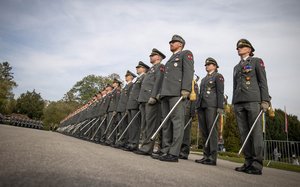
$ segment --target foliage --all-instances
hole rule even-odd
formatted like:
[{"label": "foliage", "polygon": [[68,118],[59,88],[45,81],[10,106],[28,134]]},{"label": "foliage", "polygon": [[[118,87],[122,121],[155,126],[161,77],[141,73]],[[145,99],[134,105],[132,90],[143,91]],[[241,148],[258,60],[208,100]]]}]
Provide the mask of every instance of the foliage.
[{"label": "foliage", "polygon": [[13,80],[14,76],[13,78],[12,68],[8,62],[3,62],[1,63],[0,64],[0,113],[8,114],[13,111],[11,111],[11,103],[12,105],[14,94],[13,96],[12,89],[17,86],[16,82]]},{"label": "foliage", "polygon": [[19,98],[18,98],[16,103],[17,113],[24,114],[28,116],[29,118],[34,119],[40,120],[43,114],[43,110],[45,105],[45,103],[40,94],[41,93],[36,93],[34,89],[32,92],[27,91],[26,93],[22,93]]},{"label": "foliage", "polygon": [[107,85],[112,83],[113,78],[118,78],[119,80],[120,76],[117,74],[110,74],[112,75],[104,76],[88,75],[81,80],[76,83],[64,96],[63,100],[69,102],[69,101],[76,102],[83,104],[89,101],[93,96]]},{"label": "foliage", "polygon": [[79,103],[75,102],[70,102],[62,101],[63,100],[55,102],[50,102],[48,106],[44,108],[43,124],[44,122],[44,129],[55,129],[61,120],[67,116],[70,113],[79,107]]}]

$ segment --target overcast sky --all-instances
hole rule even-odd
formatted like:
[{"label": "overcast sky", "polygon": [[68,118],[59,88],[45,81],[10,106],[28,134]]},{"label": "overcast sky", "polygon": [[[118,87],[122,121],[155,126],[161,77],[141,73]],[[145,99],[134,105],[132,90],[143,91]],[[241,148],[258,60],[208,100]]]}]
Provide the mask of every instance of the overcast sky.
[{"label": "overcast sky", "polygon": [[294,0],[277,1],[261,0],[242,1],[236,0],[208,0],[180,1],[173,0],[158,1],[154,0],[142,1],[128,0],[124,1],[78,0],[53,1],[31,0],[0,0],[0,62],[7,61],[12,65],[16,82],[19,86],[14,91],[17,98],[23,92],[35,90],[40,93],[44,99],[55,101],[61,99],[66,92],[78,81],[89,74],[106,75],[117,72],[122,78],[127,69],[135,72],[135,67],[140,60],[149,64],[149,55],[154,46],[166,54],[165,63],[171,55],[168,44],[173,34],[180,34],[186,41],[186,49],[193,51],[195,62],[195,71],[201,78],[205,75],[204,62],[207,57],[214,57],[220,65],[219,72],[223,74],[225,79],[225,91],[231,102],[232,96],[232,80],[233,68],[239,61],[236,50],[236,42],[241,38],[246,38],[250,40],[256,50],[255,55],[264,60],[266,68],[270,94],[275,108],[282,108],[286,105],[288,113],[300,116],[299,98],[300,94],[298,65],[300,34],[300,1]]}]

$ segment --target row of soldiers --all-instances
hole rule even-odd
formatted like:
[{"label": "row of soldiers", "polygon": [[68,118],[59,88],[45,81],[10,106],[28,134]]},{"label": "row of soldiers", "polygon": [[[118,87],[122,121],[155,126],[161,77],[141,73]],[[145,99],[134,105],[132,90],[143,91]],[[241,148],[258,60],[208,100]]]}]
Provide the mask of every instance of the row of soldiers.
[{"label": "row of soldiers", "polygon": [[43,122],[39,120],[34,120],[27,117],[13,116],[15,115],[9,116],[5,116],[0,114],[0,123],[16,126],[20,127],[24,127],[38,129],[43,129]]},{"label": "row of soldiers", "polygon": [[[101,144],[123,149],[127,151],[132,151],[137,154],[150,156],[161,161],[176,162],[180,159],[188,159],[190,148],[190,134],[192,117],[197,113],[199,125],[205,145],[203,152],[203,158],[194,162],[209,165],[217,165],[217,157],[218,132],[216,122],[219,116],[223,114],[224,102],[224,77],[218,71],[219,66],[216,60],[210,57],[205,60],[205,68],[208,74],[201,80],[200,89],[193,79],[194,75],[194,61],[192,52],[188,50],[183,50],[186,41],[179,35],[174,35],[169,43],[170,50],[173,54],[164,65],[161,61],[167,57],[162,52],[155,48],[151,51],[150,58],[151,67],[140,61],[136,67],[136,72],[138,76],[128,70],[125,75],[126,85],[121,90],[121,81],[115,79],[112,85],[108,85],[96,95],[90,102],[62,121],[58,130],[60,132],[91,140]],[[234,85],[233,102],[241,135],[242,142],[246,140],[246,136],[255,120],[260,124],[260,114],[269,108],[269,97],[264,64],[262,60],[253,56],[254,49],[251,43],[245,39],[240,39],[237,44],[237,50],[241,60],[234,70]],[[244,149],[245,161],[244,165],[235,169],[249,174],[262,174],[262,131],[257,124]],[[154,152],[154,143],[157,137],[160,141],[159,149]]]}]

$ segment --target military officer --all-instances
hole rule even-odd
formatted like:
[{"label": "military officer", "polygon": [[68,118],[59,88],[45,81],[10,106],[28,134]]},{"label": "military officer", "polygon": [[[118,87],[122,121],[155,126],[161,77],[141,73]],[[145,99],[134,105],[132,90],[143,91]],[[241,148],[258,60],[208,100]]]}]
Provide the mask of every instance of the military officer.
[{"label": "military officer", "polygon": [[[191,138],[191,134],[192,120],[188,125],[189,120],[194,117],[196,112],[195,113],[196,105],[196,101],[192,101],[188,100],[186,101],[185,112],[185,121],[186,129],[184,129],[184,134],[180,152],[179,157],[181,159],[188,159],[188,158],[190,151]],[[199,92],[198,89],[199,89],[197,83],[196,85],[195,83],[194,88],[196,94],[197,96]]]},{"label": "military officer", "polygon": [[[126,113],[126,117],[123,120],[119,126],[118,130],[118,134],[121,135],[127,126],[128,124],[128,114],[126,110],[126,108],[128,100],[133,84],[133,80],[136,76],[135,74],[128,70],[126,71],[125,78],[126,83],[125,87],[122,90],[120,95],[120,99],[118,103],[117,111],[118,115],[118,120],[119,122]],[[116,146],[119,147],[125,147],[126,144],[128,140],[128,130],[119,142],[118,141]]]},{"label": "military officer", "polygon": [[[102,107],[102,103],[104,99],[104,95],[106,94],[105,89],[104,87],[97,95],[98,95],[98,97],[97,106],[96,106],[94,111],[94,115],[97,120],[98,121],[93,122],[93,126],[90,130],[87,136],[87,137],[90,141],[91,137],[97,132],[95,132],[98,126],[101,122],[101,119],[102,115],[100,113]],[[97,135],[97,142],[99,141],[99,137]]]},{"label": "military officer", "polygon": [[115,139],[114,138],[110,139],[108,139],[108,137],[111,133],[115,127],[117,120],[116,121],[117,110],[117,106],[119,101],[121,90],[121,81],[115,78],[112,85],[114,89],[113,90],[110,94],[110,101],[108,109],[108,123],[104,134],[105,138],[106,136],[105,145],[110,145],[115,143]]},{"label": "military officer", "polygon": [[[91,136],[94,130],[96,125],[99,121],[100,119],[99,112],[101,105],[102,100],[102,96],[101,92],[98,92],[96,95],[97,99],[95,103],[95,105],[92,111],[92,117],[94,120],[90,125],[89,123],[88,127],[85,127],[87,128],[83,130],[83,135],[86,139],[90,139]],[[84,133],[86,133],[87,132],[86,136]]]},{"label": "military officer", "polygon": [[[239,63],[234,67],[233,80],[233,98],[232,102],[233,104],[237,122],[239,129],[242,143],[244,142],[249,131],[261,110],[266,111],[269,107],[270,96],[269,96],[267,80],[264,62],[262,59],[255,57],[253,53],[255,50],[251,43],[246,39],[240,39],[237,43],[237,52],[241,59]],[[235,168],[236,171],[243,172],[250,174],[254,174],[261,175],[263,166],[263,135],[261,123],[260,117],[256,125],[253,130],[250,137],[243,150],[245,157],[245,161],[243,166]]]},{"label": "military officer", "polygon": [[184,128],[184,113],[185,100],[188,98],[191,91],[192,83],[194,72],[194,64],[193,55],[191,51],[187,50],[183,50],[185,45],[185,41],[182,37],[178,35],[174,35],[169,43],[170,45],[170,49],[173,54],[167,62],[165,66],[165,72],[162,86],[161,90],[162,106],[162,114],[164,119],[170,111],[180,98],[181,96],[185,99],[178,104],[167,123],[163,126],[162,133],[162,155],[158,158],[162,161],[178,162],[178,159],[183,138]]},{"label": "military officer", "polygon": [[[206,142],[210,132],[212,128],[213,123],[218,113],[221,115],[223,113],[224,91],[224,79],[222,75],[218,71],[219,66],[216,60],[210,57],[205,60],[205,66],[207,74],[201,81],[200,88],[200,92],[199,99],[197,104],[198,114],[198,125],[201,130],[204,144]],[[203,146],[203,158],[195,160],[196,163],[200,163],[208,165],[216,165],[217,161],[218,135],[218,127],[216,124],[213,130],[207,147]]]},{"label": "military officer", "polygon": [[140,110],[143,118],[145,119],[143,122],[145,123],[144,128],[145,126],[144,136],[141,141],[142,145],[135,153],[143,155],[151,155],[154,147],[155,142],[150,139],[156,130],[159,125],[161,117],[161,111],[160,113],[161,108],[160,103],[158,99],[161,86],[163,80],[164,66],[161,62],[166,56],[162,52],[155,48],[153,48],[150,57],[150,61],[152,66],[146,74],[141,86],[141,89],[138,100],[141,104]]},{"label": "military officer", "polygon": [[[85,139],[87,138],[84,134],[89,127],[94,123],[96,116],[98,100],[98,94],[95,94],[92,100],[92,103],[90,107],[89,108],[89,112],[87,114],[86,118],[90,119],[89,120],[88,124],[86,125],[88,126],[83,125],[81,126],[79,132],[80,130],[80,138],[85,138]],[[86,128],[83,128],[84,127]]]},{"label": "military officer", "polygon": [[[128,117],[128,123],[130,123],[133,118],[139,111],[139,104],[138,99],[141,88],[142,83],[146,73],[149,69],[150,67],[140,60],[138,64],[136,67],[136,71],[138,75],[138,77],[133,86],[127,103]],[[132,123],[128,130],[128,145],[126,146],[126,150],[131,151],[136,151],[138,147],[139,143],[140,136],[140,132],[141,126],[140,128],[141,121],[141,117],[139,114],[133,122],[132,120]]]},{"label": "military officer", "polygon": [[[99,134],[96,135],[97,139],[96,137],[95,141],[98,142],[98,139],[100,139],[99,142],[100,144],[104,144],[105,142],[105,135],[104,133],[106,129],[108,120],[108,110],[111,97],[111,93],[113,90],[113,86],[109,84],[108,84],[105,89],[102,93],[103,96],[103,100],[101,104],[101,110],[99,111],[101,118],[101,123],[104,119],[104,121],[99,130]],[[101,137],[99,138],[97,137]]]}]

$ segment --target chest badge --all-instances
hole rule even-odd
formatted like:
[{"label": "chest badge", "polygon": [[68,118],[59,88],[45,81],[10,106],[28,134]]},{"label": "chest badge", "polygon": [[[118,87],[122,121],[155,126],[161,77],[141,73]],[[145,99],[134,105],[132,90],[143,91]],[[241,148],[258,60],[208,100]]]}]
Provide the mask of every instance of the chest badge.
[{"label": "chest badge", "polygon": [[176,63],[174,63],[174,67],[177,67],[179,65]]}]

